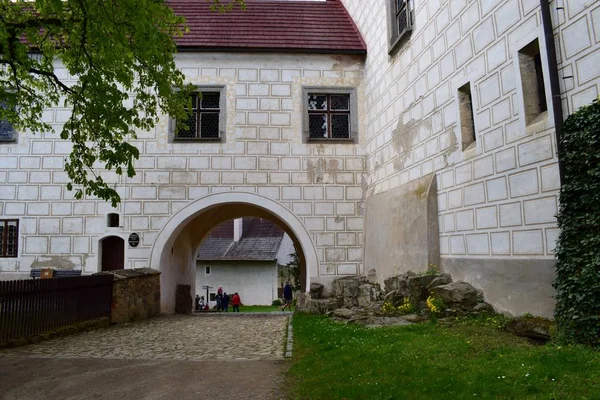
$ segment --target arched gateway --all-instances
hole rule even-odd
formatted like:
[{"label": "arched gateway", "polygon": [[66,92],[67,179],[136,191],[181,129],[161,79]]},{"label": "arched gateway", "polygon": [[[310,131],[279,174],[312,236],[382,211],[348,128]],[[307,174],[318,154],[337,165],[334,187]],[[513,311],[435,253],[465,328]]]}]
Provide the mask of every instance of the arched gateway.
[{"label": "arched gateway", "polygon": [[310,278],[318,276],[318,259],[314,244],[306,228],[298,217],[278,202],[254,193],[242,192],[229,192],[209,195],[193,202],[173,214],[158,234],[153,245],[150,258],[150,267],[161,271],[161,312],[171,313],[175,310],[175,287],[180,284],[190,285],[195,289],[196,251],[201,241],[212,228],[225,220],[247,216],[255,216],[269,219],[281,226],[292,239],[300,258],[302,275],[303,289],[310,287]]}]

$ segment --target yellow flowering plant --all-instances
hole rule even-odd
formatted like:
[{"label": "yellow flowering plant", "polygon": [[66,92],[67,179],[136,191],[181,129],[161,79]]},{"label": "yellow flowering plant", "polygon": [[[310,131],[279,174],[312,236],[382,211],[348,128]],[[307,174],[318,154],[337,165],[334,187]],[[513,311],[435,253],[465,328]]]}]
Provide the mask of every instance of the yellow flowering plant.
[{"label": "yellow flowering plant", "polygon": [[426,299],[426,304],[431,313],[437,315],[445,311],[446,307],[444,303],[440,299],[436,299],[433,295],[431,295]]},{"label": "yellow flowering plant", "polygon": [[381,310],[385,313],[399,313],[403,315],[415,312],[415,308],[408,297],[405,297],[402,304],[396,307],[391,302],[385,302]]}]

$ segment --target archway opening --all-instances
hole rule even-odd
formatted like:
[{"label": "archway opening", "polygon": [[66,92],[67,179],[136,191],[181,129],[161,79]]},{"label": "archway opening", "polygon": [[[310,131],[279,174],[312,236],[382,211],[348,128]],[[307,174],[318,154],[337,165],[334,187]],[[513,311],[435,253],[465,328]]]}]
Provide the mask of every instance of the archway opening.
[{"label": "archway opening", "polygon": [[214,308],[227,311],[228,300],[236,293],[241,297],[242,303],[246,306],[271,306],[275,300],[282,298],[284,285],[287,280],[296,291],[305,287],[305,283],[300,278],[301,269],[294,256],[296,252],[291,238],[275,223],[268,219],[252,217],[245,217],[225,221],[215,226],[201,242],[197,251],[196,268],[196,289],[195,293],[198,297],[198,305],[203,304],[206,308]]},{"label": "archway opening", "polygon": [[99,242],[100,260],[101,260],[100,267],[100,271],[111,271],[124,269],[124,262],[125,242],[121,237],[115,236],[109,236],[104,238]]},{"label": "archway opening", "polygon": [[310,285],[310,278],[318,276],[318,257],[311,236],[299,218],[279,203],[265,197],[252,193],[227,192],[207,196],[188,205],[172,216],[157,236],[151,253],[150,266],[161,271],[161,310],[169,314],[175,311],[176,292],[178,286],[188,286],[190,311],[192,307],[192,294],[201,292],[196,288],[197,252],[201,242],[214,227],[227,220],[245,217],[254,217],[270,220],[282,229],[291,239],[298,255],[301,274],[301,290],[305,292]]}]

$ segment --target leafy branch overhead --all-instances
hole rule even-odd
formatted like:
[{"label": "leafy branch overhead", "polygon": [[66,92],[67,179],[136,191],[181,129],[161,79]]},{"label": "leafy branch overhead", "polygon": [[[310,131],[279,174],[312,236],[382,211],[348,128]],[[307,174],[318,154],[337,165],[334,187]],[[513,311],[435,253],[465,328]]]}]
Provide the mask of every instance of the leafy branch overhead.
[{"label": "leafy branch overhead", "polygon": [[[0,0],[0,116],[0,121],[6,120],[19,130],[29,130],[36,134],[57,131],[62,139],[71,141],[73,148],[64,165],[70,181],[67,189],[74,190],[76,199],[90,194],[109,201],[115,206],[121,198],[97,170],[104,168],[131,177],[135,175],[134,162],[139,156],[139,149],[135,146],[136,132],[154,128],[160,114],[166,114],[179,118],[185,117],[189,91],[184,84],[184,76],[176,67],[173,55],[176,51],[175,38],[185,34],[185,20],[173,12],[163,0],[52,0],[22,1]],[[71,108],[70,118],[61,126],[52,126],[42,119],[43,111],[52,107]],[[225,11],[241,0],[212,1],[216,10]],[[70,76],[70,80],[57,70],[60,65]]]}]

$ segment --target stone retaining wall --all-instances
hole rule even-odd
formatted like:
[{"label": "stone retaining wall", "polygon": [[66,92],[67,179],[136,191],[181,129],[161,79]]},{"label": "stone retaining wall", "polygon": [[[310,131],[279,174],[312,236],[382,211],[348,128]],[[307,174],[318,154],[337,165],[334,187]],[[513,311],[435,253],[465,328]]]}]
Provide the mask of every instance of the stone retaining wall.
[{"label": "stone retaining wall", "polygon": [[149,268],[138,268],[103,272],[98,274],[110,274],[114,276],[111,318],[111,323],[123,323],[145,319],[160,315],[160,272]]}]

